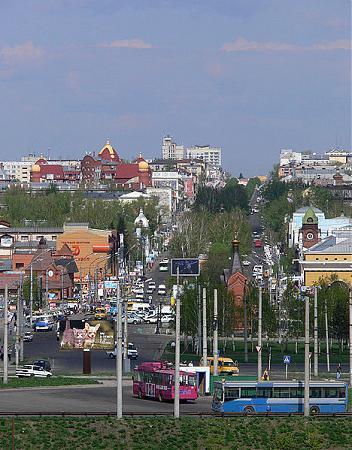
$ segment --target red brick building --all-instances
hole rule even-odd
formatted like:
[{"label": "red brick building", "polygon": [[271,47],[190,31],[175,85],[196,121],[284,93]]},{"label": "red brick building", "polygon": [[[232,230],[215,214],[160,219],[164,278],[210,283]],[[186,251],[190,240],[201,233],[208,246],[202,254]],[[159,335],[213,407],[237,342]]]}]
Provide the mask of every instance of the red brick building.
[{"label": "red brick building", "polygon": [[243,312],[246,289],[247,277],[243,273],[241,261],[239,251],[239,242],[236,238],[232,242],[232,256],[230,269],[224,269],[224,280],[228,290],[234,301],[235,310],[234,325],[234,329],[237,331],[242,331],[244,327],[243,320]]}]

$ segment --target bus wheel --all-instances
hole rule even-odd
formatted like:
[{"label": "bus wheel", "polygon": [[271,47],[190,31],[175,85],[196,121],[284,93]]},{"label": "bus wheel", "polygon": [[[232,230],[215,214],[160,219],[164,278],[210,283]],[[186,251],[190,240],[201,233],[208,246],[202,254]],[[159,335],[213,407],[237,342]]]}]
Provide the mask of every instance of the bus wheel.
[{"label": "bus wheel", "polygon": [[318,406],[312,406],[310,409],[310,414],[312,415],[316,415],[320,413],[320,410]]},{"label": "bus wheel", "polygon": [[253,414],[255,411],[253,407],[251,406],[246,406],[244,409],[244,413],[247,414]]},{"label": "bus wheel", "polygon": [[138,391],[138,398],[141,399],[143,398],[142,392],[140,388]]},{"label": "bus wheel", "polygon": [[161,402],[163,402],[163,398],[161,393],[159,393],[158,397],[158,401]]}]

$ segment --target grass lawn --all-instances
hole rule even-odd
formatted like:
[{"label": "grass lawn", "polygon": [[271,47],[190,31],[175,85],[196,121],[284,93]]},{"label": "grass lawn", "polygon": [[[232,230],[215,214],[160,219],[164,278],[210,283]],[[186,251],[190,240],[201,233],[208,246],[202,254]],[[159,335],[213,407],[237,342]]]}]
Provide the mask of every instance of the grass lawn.
[{"label": "grass lawn", "polygon": [[44,378],[8,378],[8,384],[3,384],[2,378],[0,381],[0,389],[31,387],[54,386],[82,385],[92,384],[96,384],[97,381],[93,379],[83,378],[76,378],[62,377],[58,377]]},{"label": "grass lawn", "polygon": [[[52,417],[32,419],[22,418],[0,418],[0,448],[30,449],[61,450],[65,448],[103,449],[144,450],[180,450],[207,449],[211,450],[230,449],[256,449],[289,450],[322,449],[326,450],[351,448],[352,436],[351,422],[349,418],[325,418],[305,419],[300,417],[288,418],[257,418],[253,417],[229,418],[183,418],[177,421],[170,418],[137,418],[118,421],[113,418],[57,418]],[[12,425],[14,434],[12,438]]]},{"label": "grass lawn", "polygon": [[[294,342],[284,343],[281,345],[276,342],[270,342],[268,346],[265,343],[262,348],[262,353],[263,365],[266,365],[268,361],[269,347],[271,347],[271,364],[283,364],[283,355],[291,355],[291,360],[290,371],[294,372],[296,369],[296,363],[304,363],[304,343],[300,342],[298,345],[298,351],[296,354],[296,347]],[[220,356],[226,356],[238,361],[240,364],[244,362],[244,346],[243,341],[236,341],[233,343],[229,340],[224,347],[223,341],[219,341]],[[349,359],[349,351],[346,346],[341,353],[337,344],[334,344],[330,351],[330,358],[331,370],[334,371],[339,363],[348,363]],[[195,363],[199,361],[200,356],[191,352],[190,345],[185,349],[181,341],[181,361],[187,362],[192,361]],[[248,343],[248,362],[253,363],[257,362],[256,342],[253,343],[253,352],[250,340]],[[174,361],[174,349],[168,344],[164,350],[163,359]],[[318,361],[322,364],[326,363],[325,346],[322,343]],[[208,355],[212,355],[212,349],[208,341]],[[310,350],[313,351],[313,346]]]}]

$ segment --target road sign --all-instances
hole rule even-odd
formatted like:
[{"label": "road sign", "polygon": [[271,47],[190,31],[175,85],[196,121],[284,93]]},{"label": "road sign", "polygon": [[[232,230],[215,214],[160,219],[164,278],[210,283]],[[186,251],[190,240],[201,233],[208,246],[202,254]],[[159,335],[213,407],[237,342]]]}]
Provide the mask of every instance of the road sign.
[{"label": "road sign", "polygon": [[186,258],[179,258],[177,259],[172,259],[171,262],[171,275],[173,276],[177,276],[177,269],[179,269],[179,275],[182,276],[199,276],[200,274],[200,270],[199,259],[193,258],[192,259]]},{"label": "road sign", "polygon": [[283,363],[287,365],[291,364],[291,356],[289,355],[285,355],[283,358]]},{"label": "road sign", "polygon": [[262,350],[262,347],[258,346],[256,346],[256,349],[258,353]]}]

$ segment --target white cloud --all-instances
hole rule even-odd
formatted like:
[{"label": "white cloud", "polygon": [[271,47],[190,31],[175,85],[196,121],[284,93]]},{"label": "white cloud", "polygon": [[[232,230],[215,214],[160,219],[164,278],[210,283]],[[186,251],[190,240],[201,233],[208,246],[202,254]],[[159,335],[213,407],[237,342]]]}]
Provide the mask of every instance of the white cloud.
[{"label": "white cloud", "polygon": [[44,51],[42,48],[34,46],[32,42],[29,41],[19,45],[10,47],[11,46],[7,46],[0,48],[0,57],[4,63],[10,66],[26,64],[34,62],[39,60],[44,56]]},{"label": "white cloud", "polygon": [[129,39],[115,40],[109,43],[103,43],[99,45],[100,47],[107,48],[120,48],[141,49],[148,49],[152,48],[152,45],[138,38],[133,38],[135,39]]},{"label": "white cloud", "polygon": [[312,51],[343,50],[351,50],[351,41],[344,39],[326,43],[315,44],[311,46],[305,46],[283,43],[249,41],[242,37],[241,37],[232,42],[223,44],[222,50],[226,52],[242,52],[255,51],[259,52],[294,51]]}]

